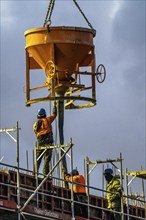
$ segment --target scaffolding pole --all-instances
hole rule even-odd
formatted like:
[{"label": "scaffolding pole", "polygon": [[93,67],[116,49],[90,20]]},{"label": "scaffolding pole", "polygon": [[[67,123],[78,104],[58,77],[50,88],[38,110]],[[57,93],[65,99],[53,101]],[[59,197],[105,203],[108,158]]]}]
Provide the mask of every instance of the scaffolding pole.
[{"label": "scaffolding pole", "polygon": [[[19,129],[20,131],[18,120],[16,123],[16,127],[12,128],[6,128],[0,129],[0,133],[5,132],[16,144],[16,160],[17,176],[17,206],[18,216],[18,220],[20,220],[20,180],[19,176],[20,178],[19,171],[20,167],[19,154]],[[16,133],[16,138],[15,138],[9,133],[12,132],[15,131]]]},{"label": "scaffolding pole", "polygon": [[[90,161],[88,157],[85,158],[85,172],[86,178],[85,176],[86,182],[87,187],[88,185],[87,190],[87,195],[89,195],[90,194],[89,189],[89,176],[99,163],[100,164],[111,163],[116,168],[120,173],[120,180],[122,188],[123,188],[123,176],[122,172],[123,174],[122,159],[123,161],[122,156],[122,155],[120,152],[120,158],[115,159],[99,160],[94,161]],[[124,214],[123,199],[123,194],[122,192],[121,201],[121,218],[122,216],[121,220],[124,220]],[[114,162],[120,162],[120,169],[117,168],[114,164]],[[93,165],[91,169],[90,169],[89,165]],[[88,214],[88,219],[90,216],[90,214]]]},{"label": "scaffolding pole", "polygon": [[[69,148],[65,151],[67,152],[64,152],[60,158],[54,166],[44,178],[41,183],[40,183],[36,189],[24,204],[20,209],[20,211],[21,213],[30,201],[35,195],[41,187],[46,180],[47,180],[50,175],[62,160],[63,158],[69,151],[72,147],[73,146],[72,141],[71,139],[70,144],[64,146],[68,147]],[[63,147],[63,145],[55,145],[57,146],[52,146],[53,149],[53,147],[58,148]]]},{"label": "scaffolding pole", "polygon": [[[128,207],[129,205],[129,199],[127,198],[134,199],[132,198],[136,196],[135,195],[131,195],[130,197],[129,192],[129,187],[132,182],[137,178],[141,178],[142,180],[142,195],[141,197],[143,198],[143,202],[145,207],[143,208],[146,208],[145,201],[145,194],[144,181],[146,181],[146,170],[137,171],[129,172],[128,171],[127,167],[125,173],[126,186],[127,192],[126,190],[127,200],[126,200]],[[130,176],[132,177],[130,181],[128,177]],[[138,201],[137,199],[136,201]]]}]

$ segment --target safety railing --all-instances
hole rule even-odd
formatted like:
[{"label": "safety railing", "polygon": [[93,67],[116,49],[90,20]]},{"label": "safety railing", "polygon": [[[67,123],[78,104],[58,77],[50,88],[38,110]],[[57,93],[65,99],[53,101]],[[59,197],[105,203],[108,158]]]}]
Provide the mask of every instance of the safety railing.
[{"label": "safety railing", "polygon": [[[40,214],[40,218],[45,216],[45,213],[46,212],[51,212],[55,216],[55,213],[66,214],[72,216],[71,204],[73,202],[79,206],[83,206],[88,208],[88,215],[87,219],[100,219],[104,219],[104,213],[108,211],[107,206],[107,201],[104,197],[97,196],[102,190],[94,187],[90,187],[90,190],[94,191],[94,195],[89,194],[88,202],[84,203],[72,200],[71,195],[71,190],[65,188],[52,185],[50,181],[46,180],[42,185],[35,196],[31,199],[25,208],[22,212],[22,215],[25,215],[24,219],[31,215],[34,216]],[[9,171],[5,170],[1,170],[0,175],[0,210],[5,208],[12,212],[17,212],[17,172],[9,170]],[[36,183],[35,178],[31,175],[26,174],[20,172],[20,206],[23,207],[26,202],[34,192],[36,188]],[[139,219],[144,220],[146,217],[146,210],[143,208],[130,205],[128,211],[125,203],[124,206],[124,213],[118,213],[124,215],[124,220],[128,219],[133,220]],[[9,205],[4,203],[2,206],[2,202],[10,202]],[[42,182],[41,177],[37,181]],[[60,181],[64,181],[64,180],[57,178]],[[56,216],[61,216],[59,215],[56,214]]]}]

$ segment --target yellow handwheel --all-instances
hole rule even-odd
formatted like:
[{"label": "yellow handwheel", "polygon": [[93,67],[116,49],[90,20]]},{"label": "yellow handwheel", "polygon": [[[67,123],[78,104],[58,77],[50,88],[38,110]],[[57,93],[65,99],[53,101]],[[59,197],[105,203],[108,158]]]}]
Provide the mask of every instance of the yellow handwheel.
[{"label": "yellow handwheel", "polygon": [[45,69],[46,76],[51,80],[54,76],[55,72],[55,66],[53,62],[54,61],[49,60],[46,64]]}]

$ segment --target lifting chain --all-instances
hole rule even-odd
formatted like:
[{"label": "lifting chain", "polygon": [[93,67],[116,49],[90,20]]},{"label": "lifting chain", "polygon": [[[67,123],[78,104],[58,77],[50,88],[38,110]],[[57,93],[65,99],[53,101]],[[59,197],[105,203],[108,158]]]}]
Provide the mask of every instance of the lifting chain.
[{"label": "lifting chain", "polygon": [[[43,27],[47,26],[47,23],[49,27],[51,24],[51,17],[53,10],[55,2],[55,0],[50,0],[50,1],[47,12]],[[50,16],[49,14],[50,12]],[[48,19],[48,17],[49,17],[49,18]]]},{"label": "lifting chain", "polygon": [[[49,27],[51,24],[51,18],[55,2],[55,0],[50,0],[50,1],[47,12],[46,17],[44,22],[44,26],[43,27],[47,26],[47,23]],[[94,37],[96,35],[96,31],[91,24],[81,9],[79,5],[76,0],[73,0],[73,1],[81,13],[84,18],[88,24],[89,27],[93,30],[94,34]]]},{"label": "lifting chain", "polygon": [[91,24],[81,9],[76,0],[73,0],[73,1],[81,13],[88,24],[89,27],[93,30],[94,34],[95,35],[96,35],[96,31]]}]

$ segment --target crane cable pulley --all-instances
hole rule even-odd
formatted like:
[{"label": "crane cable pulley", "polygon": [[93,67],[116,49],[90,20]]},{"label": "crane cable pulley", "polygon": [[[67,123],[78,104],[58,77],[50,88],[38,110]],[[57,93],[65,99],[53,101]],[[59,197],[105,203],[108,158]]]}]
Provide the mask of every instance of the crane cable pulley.
[{"label": "crane cable pulley", "polygon": [[[48,26],[46,25],[50,26],[51,24],[51,18],[55,3],[55,0],[50,0],[50,1],[47,12],[46,17],[44,22],[44,26],[42,27]],[[73,0],[73,1],[79,10],[86,21],[89,27],[93,30],[94,34],[95,35],[96,35],[96,31],[91,24],[81,9],[79,5],[76,0]]]}]

